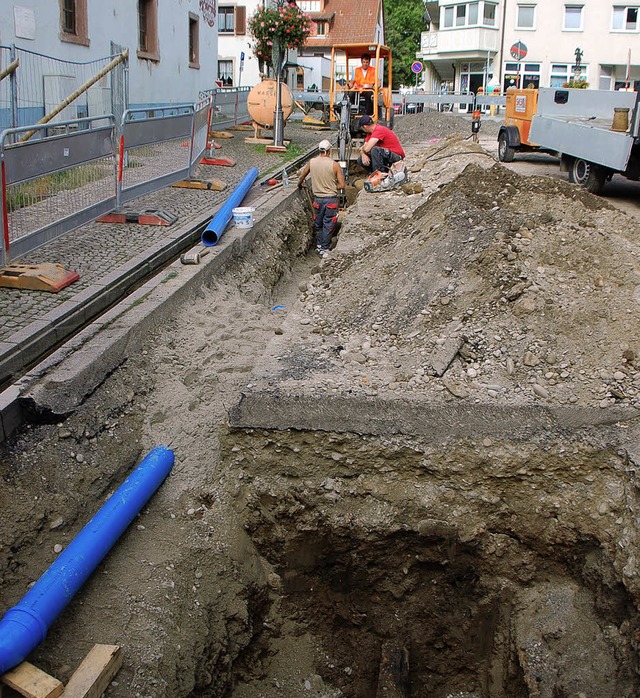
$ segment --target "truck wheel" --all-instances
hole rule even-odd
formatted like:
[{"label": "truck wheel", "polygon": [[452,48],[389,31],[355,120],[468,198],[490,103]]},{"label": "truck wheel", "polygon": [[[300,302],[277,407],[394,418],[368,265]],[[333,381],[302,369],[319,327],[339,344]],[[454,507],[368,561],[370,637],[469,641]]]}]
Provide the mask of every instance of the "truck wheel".
[{"label": "truck wheel", "polygon": [[515,149],[508,144],[508,137],[506,132],[502,132],[499,136],[498,145],[498,154],[500,162],[512,162],[514,158],[515,153]]},{"label": "truck wheel", "polygon": [[579,158],[574,158],[571,162],[569,168],[569,181],[578,184],[593,194],[599,194],[602,190],[606,177],[606,171],[598,165]]}]

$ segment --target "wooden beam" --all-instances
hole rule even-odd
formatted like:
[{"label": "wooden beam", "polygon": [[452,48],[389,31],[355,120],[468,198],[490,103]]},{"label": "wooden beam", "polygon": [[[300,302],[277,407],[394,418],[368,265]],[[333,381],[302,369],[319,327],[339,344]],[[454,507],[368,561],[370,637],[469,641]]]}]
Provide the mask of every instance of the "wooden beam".
[{"label": "wooden beam", "polygon": [[2,676],[2,682],[13,689],[26,698],[57,698],[62,695],[64,688],[62,682],[52,677],[28,662],[23,662]]},{"label": "wooden beam", "polygon": [[120,647],[113,645],[102,645],[96,644],[91,650],[71,677],[62,694],[62,698],[100,698],[103,694],[121,667],[123,659]]}]

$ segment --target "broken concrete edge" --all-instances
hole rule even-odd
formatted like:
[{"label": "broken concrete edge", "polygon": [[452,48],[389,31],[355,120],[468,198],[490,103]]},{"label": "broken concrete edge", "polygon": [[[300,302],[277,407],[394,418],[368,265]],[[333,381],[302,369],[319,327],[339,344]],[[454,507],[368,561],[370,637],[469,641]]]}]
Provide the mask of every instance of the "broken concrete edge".
[{"label": "broken concrete edge", "polygon": [[75,410],[127,357],[140,350],[151,333],[174,315],[179,305],[194,298],[215,277],[222,274],[230,263],[242,255],[274,217],[287,211],[289,197],[299,194],[295,189],[284,189],[252,199],[251,203],[256,209],[253,227],[249,229],[231,228],[200,265],[182,265],[179,258],[80,332],[15,383],[0,394],[0,442],[4,441],[24,423],[32,419],[40,421],[57,421]]},{"label": "broken concrete edge", "polygon": [[95,317],[109,307],[149,274],[149,270],[159,268],[175,257],[186,245],[200,238],[201,232],[211,216],[207,216],[205,220],[193,219],[165,236],[144,252],[113,270],[109,274],[80,292],[45,316],[12,335],[3,345],[4,350],[0,357],[0,382],[5,382],[34,362],[47,351],[83,326],[88,318]]},{"label": "broken concrete edge", "polygon": [[229,410],[229,428],[234,429],[250,429],[319,431],[380,436],[389,436],[398,434],[427,437],[435,442],[480,438],[492,436],[518,440],[531,438],[534,434],[567,431],[577,432],[582,429],[595,427],[632,426],[633,436],[640,430],[640,409],[611,407],[607,409],[572,406],[555,406],[528,404],[503,406],[487,404],[449,404],[392,398],[326,395],[307,396],[290,394],[283,395],[277,391],[243,393],[238,403]]}]

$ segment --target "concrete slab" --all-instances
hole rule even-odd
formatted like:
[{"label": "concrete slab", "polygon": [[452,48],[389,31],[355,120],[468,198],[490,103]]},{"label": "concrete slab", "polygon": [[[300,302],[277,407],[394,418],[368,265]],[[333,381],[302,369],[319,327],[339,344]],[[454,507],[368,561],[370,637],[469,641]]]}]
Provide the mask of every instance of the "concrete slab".
[{"label": "concrete slab", "polygon": [[281,430],[290,429],[380,435],[402,434],[424,436],[438,442],[464,438],[470,439],[488,436],[508,436],[513,439],[530,439],[533,434],[558,430],[618,424],[640,423],[640,410],[617,408],[602,410],[597,408],[524,406],[462,405],[433,404],[407,400],[327,395],[310,396],[284,395],[275,390],[243,395],[240,401],[229,411],[229,425],[233,428],[257,428]]}]

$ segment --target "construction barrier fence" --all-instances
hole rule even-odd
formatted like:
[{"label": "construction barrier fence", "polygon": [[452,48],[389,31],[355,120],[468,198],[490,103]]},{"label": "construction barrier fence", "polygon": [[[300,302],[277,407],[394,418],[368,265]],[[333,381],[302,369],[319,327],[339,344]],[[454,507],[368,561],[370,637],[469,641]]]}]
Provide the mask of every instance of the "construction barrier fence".
[{"label": "construction barrier fence", "polygon": [[0,265],[5,266],[17,258],[62,234],[115,210],[134,198],[160,189],[190,176],[206,151],[211,102],[210,97],[196,104],[151,110],[127,110],[118,129],[112,115],[7,129],[0,134],[0,231],[2,235],[0,250]]},{"label": "construction barrier fence", "polygon": [[238,87],[236,88],[216,88],[204,91],[200,93],[200,98],[205,99],[211,96],[212,104],[211,130],[223,130],[235,125],[244,123],[251,120],[248,111],[247,100],[251,87]]},{"label": "construction barrier fence", "polygon": [[[114,176],[115,172],[115,121],[111,115],[57,123],[53,128],[50,123],[5,130],[0,135],[0,172],[2,191],[2,216],[0,222],[3,243],[0,261],[4,267],[12,257],[17,257],[45,243],[63,233],[80,226],[113,209],[115,202]],[[33,133],[28,140],[23,140],[28,133]]]},{"label": "construction barrier fence", "polygon": [[[0,129],[15,128],[36,123],[110,63],[115,55],[105,57],[87,62],[77,62],[60,59],[13,46],[0,46],[0,66],[4,67],[16,59],[19,64],[18,70],[0,82]],[[108,114],[122,114],[127,100],[127,84],[124,78],[125,66],[121,65],[101,78],[51,120],[59,122]],[[117,51],[119,47],[113,45],[112,50]]]}]

